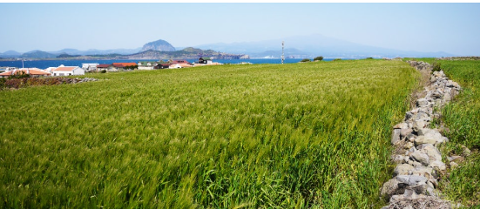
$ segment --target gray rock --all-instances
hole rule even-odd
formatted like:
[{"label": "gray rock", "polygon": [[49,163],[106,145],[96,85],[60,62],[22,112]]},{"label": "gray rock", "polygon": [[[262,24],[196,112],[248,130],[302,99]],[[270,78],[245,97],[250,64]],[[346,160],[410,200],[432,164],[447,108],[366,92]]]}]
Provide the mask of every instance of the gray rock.
[{"label": "gray rock", "polygon": [[414,147],[410,148],[408,151],[410,152],[408,153],[412,153],[418,150]]},{"label": "gray rock", "polygon": [[408,128],[408,124],[404,122],[402,123],[397,124],[392,128],[395,129],[403,129]]},{"label": "gray rock", "polygon": [[427,154],[431,162],[432,161],[441,161],[442,159],[442,157],[440,151],[434,146],[430,144],[423,144],[416,148],[423,150],[422,151]]},{"label": "gray rock", "polygon": [[423,136],[419,136],[415,139],[415,143],[418,147],[418,145],[427,144],[431,144],[435,145],[436,144],[438,139],[436,138]]},{"label": "gray rock", "polygon": [[410,142],[405,143],[404,148],[408,149],[412,149],[410,148],[414,147],[414,143],[413,143],[409,141]]},{"label": "gray rock", "polygon": [[403,138],[407,136],[413,132],[414,131],[410,128],[404,128],[400,129],[400,137]]},{"label": "gray rock", "polygon": [[418,184],[414,186],[410,186],[409,188],[415,191],[416,194],[426,194],[428,186],[426,182],[418,182]]},{"label": "gray rock", "polygon": [[446,84],[447,87],[451,87],[460,88],[460,85],[457,83],[451,80],[448,80],[448,82]]},{"label": "gray rock", "polygon": [[415,161],[412,161],[411,165],[415,167],[421,167],[423,164],[419,162]]},{"label": "gray rock", "polygon": [[394,176],[401,175],[410,175],[414,169],[414,167],[408,164],[399,164],[399,166],[398,164],[394,170],[394,174],[393,174]]},{"label": "gray rock", "polygon": [[427,122],[422,120],[417,120],[413,122],[413,131],[417,132],[421,129],[425,128],[427,126]]},{"label": "gray rock", "polygon": [[393,129],[391,141],[392,146],[393,145],[397,144],[400,140],[400,129]]},{"label": "gray rock", "polygon": [[411,198],[415,196],[416,194],[414,190],[410,189],[405,189],[403,196],[407,198]]},{"label": "gray rock", "polygon": [[427,195],[432,196],[436,196],[435,192],[435,188],[432,183],[428,182],[427,181],[428,188],[427,186],[426,193]]},{"label": "gray rock", "polygon": [[417,137],[417,135],[416,135],[412,133],[406,136],[406,140],[410,142],[414,142]]},{"label": "gray rock", "polygon": [[432,120],[431,119],[429,115],[428,114],[428,113],[421,111],[423,112],[418,112],[413,118],[414,121],[416,121],[420,120],[428,122]]},{"label": "gray rock", "polygon": [[419,98],[421,99],[417,99],[416,103],[417,107],[423,107],[428,106],[428,101],[424,98]]},{"label": "gray rock", "polygon": [[392,155],[391,158],[393,162],[397,164],[401,164],[405,162],[405,156],[401,155]]},{"label": "gray rock", "polygon": [[[401,191],[397,191],[399,188],[398,184],[401,183],[395,178],[394,178],[384,183],[381,189],[381,195],[384,196],[390,197],[395,194],[397,194]],[[402,190],[401,192],[403,192]]]},{"label": "gray rock", "polygon": [[436,90],[432,93],[432,97],[435,98],[440,98],[444,95],[443,92],[440,91],[440,90]]},{"label": "gray rock", "polygon": [[405,120],[406,121],[410,120],[413,116],[414,114],[410,111],[406,113],[404,121]]},{"label": "gray rock", "polygon": [[418,166],[413,170],[412,175],[424,176],[425,177],[428,179],[428,178],[433,177],[431,173],[434,170],[431,168],[429,168],[422,165],[423,166]]},{"label": "gray rock", "polygon": [[428,166],[434,169],[438,169],[438,170],[442,171],[446,170],[446,167],[444,163],[440,161],[434,161],[432,162],[428,165]]},{"label": "gray rock", "polygon": [[419,183],[424,182],[422,183],[426,184],[427,178],[421,176],[407,175],[399,175],[395,177],[398,182],[405,184],[409,186],[412,186],[419,185]]},{"label": "gray rock", "polygon": [[444,100],[448,102],[449,101],[451,101],[452,97],[450,93],[445,93],[444,96]]},{"label": "gray rock", "polygon": [[434,129],[424,128],[425,129],[421,129],[418,131],[417,132],[419,136],[425,136],[435,138],[441,138],[442,136],[440,132],[438,130]]},{"label": "gray rock", "polygon": [[413,152],[410,156],[412,156],[410,157],[417,161],[423,164],[424,165],[429,165],[429,156],[426,154],[420,151],[415,151],[417,152]]}]

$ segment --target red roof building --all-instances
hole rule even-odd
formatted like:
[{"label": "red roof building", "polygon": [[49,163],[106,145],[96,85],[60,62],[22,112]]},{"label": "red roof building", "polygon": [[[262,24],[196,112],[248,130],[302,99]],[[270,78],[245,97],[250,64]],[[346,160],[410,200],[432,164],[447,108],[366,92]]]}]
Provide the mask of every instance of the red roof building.
[{"label": "red roof building", "polygon": [[107,68],[111,66],[110,64],[100,64],[96,66],[98,68],[96,69],[101,68]]},{"label": "red roof building", "polygon": [[132,66],[137,66],[137,63],[114,63],[112,64],[114,67],[121,68]]},{"label": "red roof building", "polygon": [[174,60],[170,63],[173,64],[190,64],[188,61],[184,60]]},{"label": "red roof building", "polygon": [[47,72],[41,70],[37,68],[22,68],[20,69],[11,71],[0,73],[0,77],[8,77],[14,75],[18,75],[22,72],[26,74],[28,74],[33,77],[46,76],[50,76],[51,74]]}]

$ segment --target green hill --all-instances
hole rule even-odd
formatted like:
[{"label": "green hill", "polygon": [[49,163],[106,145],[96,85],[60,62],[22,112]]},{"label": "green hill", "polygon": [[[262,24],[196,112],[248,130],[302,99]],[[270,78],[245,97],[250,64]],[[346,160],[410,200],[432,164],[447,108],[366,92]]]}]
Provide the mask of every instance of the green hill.
[{"label": "green hill", "polygon": [[21,55],[22,58],[36,58],[40,59],[51,58],[56,58],[56,55],[43,51],[38,50],[34,50],[36,51],[27,52]]}]

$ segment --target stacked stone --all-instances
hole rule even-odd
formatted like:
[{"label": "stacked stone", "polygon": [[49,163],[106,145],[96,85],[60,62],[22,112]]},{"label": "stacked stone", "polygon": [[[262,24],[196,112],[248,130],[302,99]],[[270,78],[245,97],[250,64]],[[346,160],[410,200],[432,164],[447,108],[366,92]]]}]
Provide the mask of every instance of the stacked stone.
[{"label": "stacked stone", "polygon": [[[416,100],[415,108],[406,113],[404,121],[394,126],[392,136],[391,142],[395,147],[395,151],[391,159],[397,164],[393,174],[393,178],[386,182],[381,189],[381,195],[389,198],[389,205],[384,207],[384,209],[399,208],[451,208],[450,204],[439,197],[439,192],[434,189],[438,187],[438,182],[441,172],[446,172],[446,166],[442,159],[438,146],[449,141],[438,130],[429,128],[433,118],[437,118],[441,115],[437,111],[454,97],[462,89],[457,83],[448,79],[442,71],[436,71],[431,74],[430,80],[431,84],[425,88],[426,96]],[[431,72],[432,66],[424,62],[409,61],[410,65],[421,71]]]},{"label": "stacked stone", "polygon": [[88,78],[81,78],[83,79],[76,78],[70,79],[69,77],[66,81],[66,83],[81,83],[86,82],[97,81],[99,80],[94,78],[90,78],[86,77]]},{"label": "stacked stone", "polygon": [[77,82],[80,83],[85,82],[98,81],[98,79],[92,78],[91,78],[85,77],[87,78],[83,78],[79,81]]}]

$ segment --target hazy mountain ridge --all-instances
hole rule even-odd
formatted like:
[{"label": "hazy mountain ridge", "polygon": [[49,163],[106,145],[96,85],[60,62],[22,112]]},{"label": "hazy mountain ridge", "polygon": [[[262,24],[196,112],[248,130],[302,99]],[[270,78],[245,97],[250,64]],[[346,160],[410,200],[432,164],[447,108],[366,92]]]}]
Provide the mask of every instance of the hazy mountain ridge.
[{"label": "hazy mountain ridge", "polygon": [[[295,50],[295,55],[306,57],[324,56],[325,57],[347,57],[351,58],[360,57],[376,57],[419,56],[423,57],[428,56],[434,57],[451,56],[454,55],[444,52],[426,52],[406,51],[370,46],[351,42],[316,34],[313,35],[288,37],[283,39],[276,39],[252,42],[219,43],[199,45],[195,47],[203,49],[207,48],[219,51],[227,51],[231,53],[243,53],[251,55],[252,58],[256,57],[271,56],[272,52],[277,52],[276,57],[281,57],[282,40],[285,44],[285,49]],[[289,55],[285,50],[285,56]]]}]

